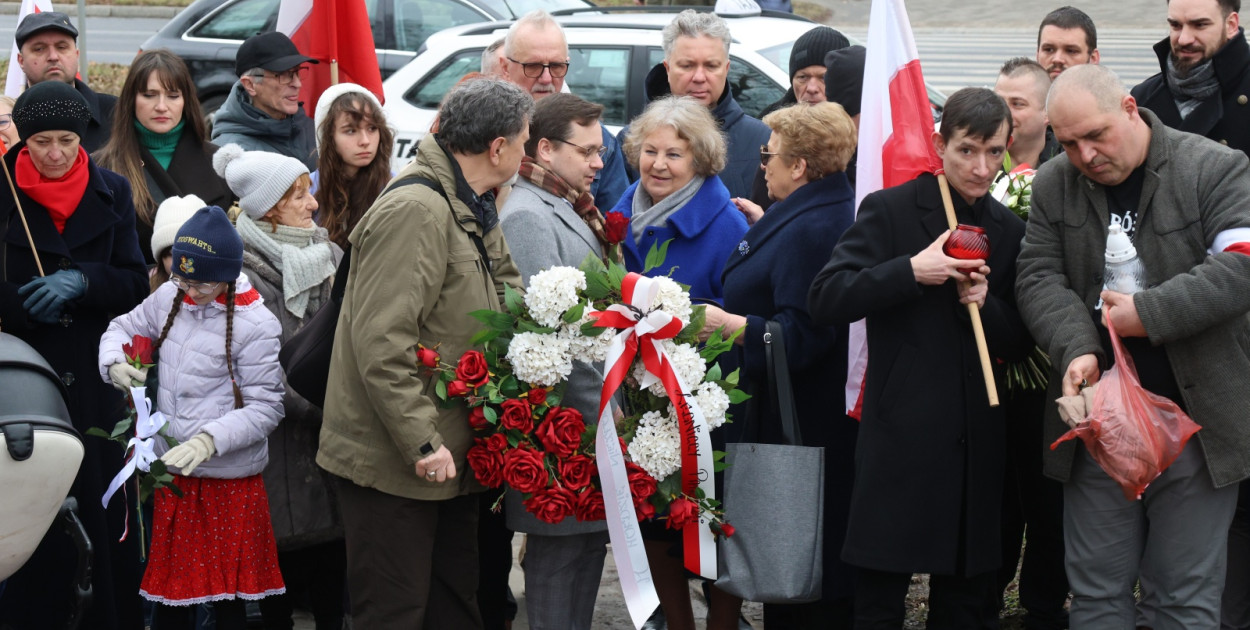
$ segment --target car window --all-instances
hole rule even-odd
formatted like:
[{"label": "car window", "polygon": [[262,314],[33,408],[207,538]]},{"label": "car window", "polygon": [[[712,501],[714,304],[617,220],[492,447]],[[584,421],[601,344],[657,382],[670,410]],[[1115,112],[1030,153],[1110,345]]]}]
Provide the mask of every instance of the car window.
[{"label": "car window", "polygon": [[280,0],[242,0],[223,9],[193,31],[191,35],[195,37],[242,40],[261,32],[272,30],[272,24],[276,19]]},{"label": "car window", "polygon": [[479,0],[478,4],[500,15],[510,18],[518,18],[534,10],[541,9],[552,12],[557,10],[583,8],[591,5],[584,0]]},{"label": "car window", "polygon": [[437,109],[443,98],[466,73],[479,71],[483,49],[475,49],[460,52],[445,61],[435,70],[426,75],[426,78],[411,88],[404,96],[404,100],[416,107],[426,109]]},{"label": "car window", "polygon": [[388,46],[386,37],[385,26],[381,17],[382,13],[379,7],[379,0],[365,0],[365,5],[367,13],[370,17],[371,27],[371,32],[376,48],[384,48]]},{"label": "car window", "polygon": [[428,37],[436,32],[454,26],[483,22],[488,19],[480,12],[463,3],[452,0],[396,0],[394,7],[394,32],[396,49],[405,51],[416,52]]},{"label": "car window", "polygon": [[776,65],[789,75],[789,63],[790,55],[794,44],[793,40],[755,51],[760,55]]},{"label": "car window", "polygon": [[[783,96],[785,92],[767,75],[741,58],[731,55],[731,59],[728,81],[732,93],[735,99],[746,114],[758,118],[763,110]],[[649,48],[648,53],[650,68],[663,61],[663,51],[659,48]]]},{"label": "car window", "polygon": [[627,122],[626,103],[626,88],[630,51],[622,48],[596,48],[575,46],[570,48],[570,68],[565,80],[571,92],[591,102],[602,104],[605,108],[602,117],[603,123],[611,125],[623,125]]}]

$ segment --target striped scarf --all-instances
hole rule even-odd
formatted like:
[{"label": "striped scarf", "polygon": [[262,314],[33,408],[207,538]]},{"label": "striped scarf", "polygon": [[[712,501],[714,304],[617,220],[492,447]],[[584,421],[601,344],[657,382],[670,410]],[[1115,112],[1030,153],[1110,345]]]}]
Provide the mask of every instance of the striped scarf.
[{"label": "striped scarf", "polygon": [[523,156],[519,171],[520,176],[534,185],[555,196],[565,199],[570,202],[574,210],[593,232],[600,244],[604,257],[608,256],[612,246],[606,236],[603,215],[595,205],[593,196],[588,192],[578,192],[572,189],[564,179],[553,171],[547,169],[528,156]]}]

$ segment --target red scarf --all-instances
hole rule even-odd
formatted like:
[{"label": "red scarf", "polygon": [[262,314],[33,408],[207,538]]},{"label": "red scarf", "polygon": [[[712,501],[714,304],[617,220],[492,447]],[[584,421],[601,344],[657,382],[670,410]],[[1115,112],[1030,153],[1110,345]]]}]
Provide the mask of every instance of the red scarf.
[{"label": "red scarf", "polygon": [[28,148],[23,147],[16,160],[15,170],[16,184],[33,200],[45,208],[53,221],[58,233],[63,233],[67,220],[74,214],[80,203],[89,181],[88,155],[81,145],[74,163],[66,174],[57,179],[46,178],[35,167]]}]

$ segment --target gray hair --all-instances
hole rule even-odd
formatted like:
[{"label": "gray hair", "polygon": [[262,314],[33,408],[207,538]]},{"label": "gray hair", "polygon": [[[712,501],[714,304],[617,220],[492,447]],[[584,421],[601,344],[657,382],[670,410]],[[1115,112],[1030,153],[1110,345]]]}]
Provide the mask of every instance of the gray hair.
[{"label": "gray hair", "polygon": [[530,95],[511,82],[494,78],[480,78],[466,81],[453,89],[445,98],[438,114],[440,122],[437,135],[447,150],[457,154],[476,155],[486,152],[495,139],[501,137],[512,139],[527,128],[534,108],[534,103]]},{"label": "gray hair", "polygon": [[481,73],[487,76],[497,76],[500,72],[500,67],[498,53],[499,49],[504,46],[505,38],[501,37],[493,42],[483,51],[480,65]]},{"label": "gray hair", "polygon": [[509,29],[504,39],[504,51],[507,56],[514,56],[517,34],[521,29],[529,28],[540,31],[554,28],[560,35],[563,40],[567,43],[562,27],[546,10],[537,9],[519,18]]},{"label": "gray hair", "polygon": [[706,106],[691,97],[669,95],[652,101],[642,113],[630,123],[629,131],[623,142],[623,151],[630,164],[637,170],[642,146],[648,136],[662,127],[672,127],[679,137],[689,143],[693,160],[693,168],[698,175],[706,177],[717,174],[725,168],[727,161],[727,141],[716,120]]},{"label": "gray hair", "polygon": [[727,23],[719,16],[711,12],[702,13],[687,9],[678,14],[662,31],[662,44],[666,60],[670,59],[676,40],[680,37],[709,37],[722,40],[727,55],[729,50],[732,39]]},{"label": "gray hair", "polygon": [[239,77],[245,76],[252,77],[252,84],[260,84],[264,78],[264,69],[260,67],[256,67],[247,70],[243,75]]},{"label": "gray hair", "polygon": [[1129,93],[1116,73],[1104,66],[1096,64],[1082,64],[1067,69],[1054,80],[1047,95],[1046,104],[1048,111],[1059,94],[1073,90],[1080,90],[1093,96],[1100,113],[1110,112],[1118,108],[1124,97]]}]

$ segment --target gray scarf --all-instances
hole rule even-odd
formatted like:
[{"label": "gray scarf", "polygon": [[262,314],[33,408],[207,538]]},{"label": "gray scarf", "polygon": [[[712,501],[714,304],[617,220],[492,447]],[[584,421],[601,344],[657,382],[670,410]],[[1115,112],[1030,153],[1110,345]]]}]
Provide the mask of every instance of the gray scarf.
[{"label": "gray scarf", "polygon": [[1204,101],[1219,93],[1220,87],[1218,79],[1215,74],[1213,60],[1209,59],[1194,66],[1184,73],[1175,67],[1173,58],[1170,54],[1167,59],[1167,82],[1182,118],[1186,118]]},{"label": "gray scarf", "polygon": [[327,231],[322,227],[301,228],[279,225],[275,231],[271,232],[268,225],[262,227],[244,213],[239,215],[236,226],[242,241],[263,255],[281,274],[285,308],[297,318],[303,319],[310,310],[315,311],[324,300],[323,286],[335,273],[335,248],[328,240]]},{"label": "gray scarf", "polygon": [[683,187],[675,191],[659,202],[653,204],[651,197],[640,183],[636,188],[633,199],[632,208],[631,228],[635,241],[640,241],[646,227],[663,225],[671,215],[675,213],[694,197],[704,182],[704,177],[696,175]]}]

